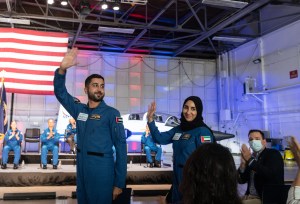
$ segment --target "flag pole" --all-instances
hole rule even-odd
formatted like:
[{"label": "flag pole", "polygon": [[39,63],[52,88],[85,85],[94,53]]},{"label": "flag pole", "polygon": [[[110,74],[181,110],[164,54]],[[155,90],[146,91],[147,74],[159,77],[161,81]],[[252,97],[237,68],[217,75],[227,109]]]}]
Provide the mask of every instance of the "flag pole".
[{"label": "flag pole", "polygon": [[[0,107],[2,106],[3,102],[2,98],[4,85],[4,77],[5,71],[3,70],[0,72],[1,76],[1,88],[0,103]],[[3,140],[4,138],[4,132],[2,133],[0,133],[0,140]],[[4,115],[3,122],[3,128],[5,127],[4,123],[4,119],[5,117]],[[7,112],[3,113],[6,114],[6,113]]]},{"label": "flag pole", "polygon": [[2,70],[1,73],[1,88],[0,103],[0,107],[2,104],[2,98],[4,83],[4,78],[5,70]]}]

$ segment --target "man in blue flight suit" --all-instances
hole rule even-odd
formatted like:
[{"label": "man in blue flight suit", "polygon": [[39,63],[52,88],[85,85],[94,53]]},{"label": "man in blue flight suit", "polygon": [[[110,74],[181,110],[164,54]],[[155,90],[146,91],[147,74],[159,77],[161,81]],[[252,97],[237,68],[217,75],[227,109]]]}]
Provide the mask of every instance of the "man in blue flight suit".
[{"label": "man in blue flight suit", "polygon": [[[122,119],[118,110],[106,105],[103,99],[105,94],[104,87],[104,79],[101,75],[95,74],[90,75],[85,81],[85,86],[84,90],[88,97],[88,104],[75,103],[72,96],[68,93],[65,85],[67,69],[74,65],[78,50],[73,47],[65,56],[61,63],[60,67],[55,71],[54,82],[54,91],[58,100],[73,118],[76,119],[77,131],[77,199],[79,204],[109,204],[116,199],[118,195],[122,193],[122,190],[125,186],[127,169],[127,162],[126,141],[125,132]],[[112,145],[116,150],[116,160],[114,163]]]},{"label": "man in blue flight suit", "polygon": [[[146,130],[143,134],[141,138],[141,143],[145,145],[144,148],[146,155],[147,161],[150,165],[150,168],[156,167],[160,168],[161,166],[161,160],[162,148],[157,146],[155,142],[154,142],[149,129],[148,125],[146,125]],[[152,158],[151,154],[151,150],[152,151],[156,152],[155,161],[155,163],[154,164]]]},{"label": "man in blue flight suit", "polygon": [[55,123],[53,119],[48,119],[48,128],[44,130],[44,131],[41,136],[42,147],[41,150],[41,157],[42,167],[43,169],[47,169],[47,157],[48,151],[52,151],[53,157],[53,169],[57,169],[58,161],[58,159],[59,147],[58,147],[60,135],[54,127],[54,125]]},{"label": "man in blue flight suit", "polygon": [[19,162],[21,153],[21,143],[23,139],[23,135],[21,131],[17,129],[17,125],[16,121],[12,121],[11,124],[11,129],[6,132],[4,139],[6,144],[5,145],[3,149],[2,156],[2,164],[1,168],[4,169],[8,168],[7,167],[7,164],[9,151],[13,150],[14,152],[14,164],[13,169],[18,169]]},{"label": "man in blue flight suit", "polygon": [[70,118],[69,120],[69,124],[67,125],[66,132],[66,140],[70,147],[70,154],[75,154],[75,147],[76,131],[76,122],[74,118]]}]

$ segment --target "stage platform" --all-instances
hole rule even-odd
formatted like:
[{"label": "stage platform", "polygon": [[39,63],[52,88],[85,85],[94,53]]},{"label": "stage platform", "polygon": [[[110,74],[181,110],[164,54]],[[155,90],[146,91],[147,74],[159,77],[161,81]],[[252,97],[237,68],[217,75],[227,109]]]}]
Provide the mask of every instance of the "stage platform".
[{"label": "stage platform", "polygon": [[[19,169],[15,170],[12,163],[13,155],[9,155],[9,162],[6,170],[0,169],[0,187],[3,186],[11,187],[16,186],[55,186],[76,185],[76,154],[60,153],[59,156],[60,164],[57,169],[53,169],[52,164],[50,166],[52,155],[48,155],[48,162],[47,169],[42,169],[40,165],[40,154],[36,153],[27,153],[22,153],[21,158],[21,162]],[[162,161],[162,168],[149,168],[145,162],[145,155],[141,155],[140,153],[128,153],[127,158],[127,176],[126,181],[127,185],[154,184],[171,184],[172,180],[172,163],[167,161]],[[172,155],[164,154],[163,158],[171,157]]]},{"label": "stage platform", "polygon": [[[46,170],[40,168],[40,155],[37,153],[22,153],[22,162],[24,159],[25,163],[20,165],[19,169],[14,170],[11,161],[8,165],[8,168],[4,170],[0,168],[0,186],[11,186],[9,187],[18,186],[53,186],[76,185],[76,166],[75,155],[64,153],[60,153],[59,158],[61,163],[55,171],[50,164]],[[127,176],[127,185],[162,184],[172,184],[172,154],[164,153],[162,159],[163,159],[161,168],[149,168],[145,162],[145,157],[139,153],[128,153]],[[294,161],[285,161],[284,173],[285,183],[289,184],[294,180],[298,167]],[[240,162],[240,156],[234,156],[237,169]],[[51,159],[53,155],[49,155],[49,159]]]},{"label": "stage platform", "polygon": [[[20,161],[22,164],[23,160],[25,164],[36,164],[40,163],[41,159],[41,157],[40,153],[36,152],[30,152],[24,153],[22,152]],[[127,163],[146,163],[146,156],[144,153],[140,153],[138,152],[136,153],[127,153]],[[68,153],[62,152],[60,153],[59,154],[59,159],[61,162],[61,164],[75,165],[76,163],[76,156],[77,155]],[[47,163],[51,163],[52,155],[50,152],[47,157]],[[12,163],[13,161],[13,157],[14,155],[10,153],[8,163]],[[171,153],[164,153],[165,157],[166,155],[171,155]],[[168,157],[170,157],[170,156],[166,156]]]}]

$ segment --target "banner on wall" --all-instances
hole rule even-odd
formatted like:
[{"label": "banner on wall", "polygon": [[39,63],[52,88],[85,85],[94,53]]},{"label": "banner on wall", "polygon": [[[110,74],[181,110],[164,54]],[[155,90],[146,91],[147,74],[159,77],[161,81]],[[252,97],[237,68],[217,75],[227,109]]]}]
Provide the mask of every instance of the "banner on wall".
[{"label": "banner on wall", "polygon": [[43,95],[54,95],[53,82],[54,72],[59,66],[61,61],[68,49],[68,33],[46,32],[12,28],[0,28],[0,70],[6,70],[5,79],[6,91],[12,93],[34,94]]}]

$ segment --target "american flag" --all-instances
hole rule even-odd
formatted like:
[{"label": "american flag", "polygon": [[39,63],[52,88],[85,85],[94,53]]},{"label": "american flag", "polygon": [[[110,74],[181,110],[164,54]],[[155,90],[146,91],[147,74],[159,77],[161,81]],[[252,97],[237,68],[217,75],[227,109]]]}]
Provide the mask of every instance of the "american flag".
[{"label": "american flag", "polygon": [[5,82],[6,92],[15,93],[46,95],[54,95],[53,82],[53,77],[55,69],[59,67],[61,61],[67,51],[68,39],[68,33],[45,32],[12,28],[0,28],[0,71],[5,70],[4,74]]}]

